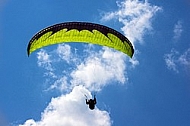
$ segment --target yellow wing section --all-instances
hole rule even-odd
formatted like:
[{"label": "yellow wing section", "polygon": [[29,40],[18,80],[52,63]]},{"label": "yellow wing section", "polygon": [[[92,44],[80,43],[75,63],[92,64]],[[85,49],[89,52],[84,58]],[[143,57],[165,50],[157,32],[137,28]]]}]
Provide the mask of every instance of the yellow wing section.
[{"label": "yellow wing section", "polygon": [[71,42],[76,42],[87,43],[96,44],[109,47],[117,50],[122,52],[126,54],[132,58],[134,51],[133,47],[130,41],[124,36],[120,33],[115,30],[105,26],[97,24],[84,22],[66,22],[68,23],[63,23],[54,25],[47,28],[46,28],[35,35],[30,41],[28,45],[27,52],[28,50],[28,56],[34,51],[43,47],[55,44]]}]

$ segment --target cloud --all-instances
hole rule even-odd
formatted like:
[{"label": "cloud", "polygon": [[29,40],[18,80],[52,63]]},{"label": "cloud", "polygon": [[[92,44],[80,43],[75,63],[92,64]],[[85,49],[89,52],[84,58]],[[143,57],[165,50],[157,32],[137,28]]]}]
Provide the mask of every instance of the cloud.
[{"label": "cloud", "polygon": [[[46,52],[47,51],[43,49],[39,49],[41,50],[37,53],[37,62],[38,66],[45,69],[46,71],[44,74],[44,76],[47,76],[53,78],[57,78],[56,74],[54,73],[54,69],[52,65],[53,61],[54,62],[51,55]],[[46,80],[47,81],[49,81],[48,77]]]},{"label": "cloud", "polygon": [[108,48],[103,48],[103,49],[96,53],[93,53],[88,57],[82,63],[77,66],[77,67],[78,68],[71,72],[71,76],[72,78],[71,83],[74,85],[82,84],[83,85],[87,88],[92,91],[99,91],[106,85],[110,84],[111,82],[114,83],[114,81],[120,82],[120,83],[124,84],[127,79],[125,75],[125,68],[126,68],[125,64],[126,55],[124,55],[124,54],[113,50]]},{"label": "cloud", "polygon": [[53,90],[56,89],[54,90],[58,90],[62,92],[66,92],[70,91],[71,87],[71,86],[68,82],[68,78],[66,76],[62,76],[62,77],[56,79],[53,84],[49,85],[51,86],[45,91]]},{"label": "cloud", "polygon": [[175,70],[173,71],[178,72],[176,62],[179,60],[176,59],[176,55],[177,55],[180,53],[175,50],[173,48],[169,54],[165,54],[164,59],[166,63],[168,69]]},{"label": "cloud", "polygon": [[49,71],[53,71],[52,64],[51,66],[52,60],[50,59],[50,55],[45,51],[47,50],[41,49],[37,54],[37,61],[38,59],[37,63],[39,67],[42,67]]},{"label": "cloud", "polygon": [[181,66],[184,68],[184,67],[189,69],[190,67],[190,48],[188,49],[183,53],[181,55],[179,52],[174,49],[173,48],[169,54],[165,54],[164,59],[166,63],[168,69],[172,70],[178,73]]},{"label": "cloud", "polygon": [[138,41],[138,42],[142,42],[143,38],[146,32],[152,30],[151,21],[151,20],[158,11],[162,9],[161,8],[157,6],[152,5],[145,0],[144,2],[137,0],[126,0],[122,2],[117,2],[117,4],[119,8],[117,11],[110,12],[106,12],[102,18],[102,21],[108,21],[112,19],[116,19],[124,25],[121,29],[127,37],[128,37],[130,41],[134,43]]},{"label": "cloud", "polygon": [[72,58],[71,60],[72,56],[71,47],[69,45],[65,44],[59,44],[57,48],[56,52],[61,60],[64,60],[68,63],[72,60]]},{"label": "cloud", "polygon": [[180,64],[190,67],[190,48],[188,49],[181,55],[180,56],[178,59],[180,63]]},{"label": "cloud", "polygon": [[[59,45],[56,50],[57,51],[52,51],[48,54],[43,50],[41,50],[38,54],[37,52],[38,62],[38,66],[43,68],[46,70],[45,75],[48,76],[46,82],[51,83],[46,85],[50,85],[46,91],[54,89],[59,90],[62,92],[67,92],[71,90],[74,86],[79,85],[83,85],[88,89],[91,91],[98,91],[102,90],[102,88],[109,84],[112,84],[118,82],[122,84],[124,84],[128,80],[127,76],[126,67],[126,60],[127,56],[126,55],[122,53],[109,48],[104,47],[98,51],[97,52],[93,51],[92,47],[91,46],[93,45],[88,45],[91,47],[85,46],[85,54],[83,58],[81,55],[74,54],[72,50],[74,49],[70,47],[71,46],[64,44],[66,45]],[[132,64],[136,64],[136,63],[135,59]],[[54,68],[51,67],[54,66]]]},{"label": "cloud", "polygon": [[176,41],[180,38],[183,31],[182,25],[182,21],[179,21],[175,24],[173,32],[174,34],[173,39]]},{"label": "cloud", "polygon": [[111,126],[111,122],[110,117],[108,112],[100,110],[96,107],[93,111],[89,109],[87,105],[85,103],[85,99],[84,95],[85,93],[88,97],[92,97],[90,93],[85,87],[81,86],[75,86],[71,92],[65,95],[61,95],[61,96],[56,98],[52,98],[51,102],[49,104],[42,114],[40,120],[36,121],[32,119],[27,120],[24,124],[18,125],[21,126],[90,126],[88,125],[95,126]]}]

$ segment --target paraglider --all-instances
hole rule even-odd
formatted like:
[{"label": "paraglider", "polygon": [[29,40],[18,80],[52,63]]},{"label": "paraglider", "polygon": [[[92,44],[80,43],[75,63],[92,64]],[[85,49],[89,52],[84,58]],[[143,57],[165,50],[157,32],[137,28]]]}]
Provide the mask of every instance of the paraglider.
[{"label": "paraglider", "polygon": [[86,99],[86,104],[90,106],[89,107],[92,111],[95,107],[96,102],[97,104],[96,99],[95,95],[94,94],[94,99]]},{"label": "paraglider", "polygon": [[113,29],[103,25],[93,23],[83,22],[66,22],[64,23],[56,24],[46,28],[42,30],[35,35],[33,37],[29,42],[27,50],[28,56],[34,51],[43,47],[51,45],[56,44],[71,42],[78,42],[95,44],[103,46],[106,46],[122,52],[126,54],[130,57],[132,58],[134,51],[133,47],[130,41],[123,35],[117,31]]},{"label": "paraglider", "polygon": [[[56,24],[48,27],[40,31],[35,35],[32,38],[29,43],[27,48],[27,52],[28,56],[35,51],[46,46],[63,43],[74,42],[84,43],[95,44],[103,46],[106,46],[122,52],[132,58],[134,53],[134,49],[132,43],[123,35],[119,32],[113,29],[103,25],[93,23],[85,22],[66,22],[64,23]],[[96,98],[94,95],[94,99],[86,99],[86,104],[90,106],[88,107],[92,110],[94,109],[97,102],[96,103]]]}]

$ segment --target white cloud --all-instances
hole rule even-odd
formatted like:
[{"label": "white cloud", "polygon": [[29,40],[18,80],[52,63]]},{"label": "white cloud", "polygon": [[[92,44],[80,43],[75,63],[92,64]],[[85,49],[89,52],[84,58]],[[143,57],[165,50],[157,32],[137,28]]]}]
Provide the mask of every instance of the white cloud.
[{"label": "white cloud", "polygon": [[[100,51],[96,52],[90,47],[86,46],[85,47],[85,56],[83,57],[72,53],[72,48],[68,45],[59,45],[56,51],[51,51],[48,55],[45,50],[41,50],[41,51],[37,53],[38,63],[39,66],[45,68],[46,72],[45,72],[47,77],[48,75],[46,82],[50,83],[48,88],[44,90],[46,90],[46,91],[54,89],[58,89],[62,92],[67,92],[71,90],[73,86],[79,85],[83,85],[88,89],[91,91],[100,91],[104,86],[118,82],[122,84],[123,84],[128,80],[126,72],[126,60],[127,56],[126,55],[122,53],[109,48],[103,47]],[[138,64],[138,62],[134,60],[135,61],[129,61],[134,65]],[[67,63],[68,63],[67,66],[63,66]],[[54,68],[51,67],[54,66]]]},{"label": "white cloud", "polygon": [[68,82],[68,78],[66,76],[62,76],[64,77],[57,78],[53,84],[51,85],[50,86],[46,91],[52,90],[56,89],[54,90],[58,90],[62,92],[66,92],[70,91],[71,86],[70,85]]},{"label": "white cloud", "polygon": [[32,119],[27,120],[24,124],[18,126],[90,126],[111,126],[111,121],[108,113],[105,111],[100,110],[96,107],[93,111],[89,109],[87,105],[85,103],[85,99],[84,95],[85,93],[88,97],[92,97],[90,93],[85,87],[81,86],[77,86],[73,88],[73,89],[71,93],[55,98],[53,98],[41,116],[41,120],[40,121],[36,121]]},{"label": "white cloud", "polygon": [[136,67],[135,66],[139,65],[139,62],[136,57],[132,57],[134,58],[129,59],[129,61],[132,65],[132,67]]},{"label": "white cloud", "polygon": [[178,73],[179,71],[180,66],[184,67],[189,69],[190,67],[190,48],[188,49],[182,54],[181,54],[177,51],[174,49],[173,48],[169,54],[165,54],[164,59],[168,68],[169,69],[170,69]]},{"label": "white cloud", "polygon": [[124,84],[124,83],[127,79],[125,76],[125,68],[126,68],[125,64],[125,60],[126,56],[120,52],[112,51],[112,49],[107,48],[103,48],[103,50],[102,50],[97,53],[95,53],[90,56],[83,62],[79,65],[78,65],[76,70],[72,71],[71,74],[72,78],[71,83],[75,85],[83,85],[87,88],[92,91],[99,91],[106,85],[110,84],[110,82],[114,83],[114,81],[120,82],[120,83]]},{"label": "white cloud", "polygon": [[181,35],[183,31],[182,25],[182,21],[179,21],[175,24],[173,32],[174,34],[173,39],[177,41],[181,36]]},{"label": "white cloud", "polygon": [[104,13],[106,14],[102,17],[102,21],[107,21],[112,19],[116,19],[124,25],[121,29],[124,33],[129,39],[130,41],[134,43],[138,41],[141,42],[142,42],[143,38],[143,35],[148,31],[152,30],[151,21],[151,20],[157,11],[161,10],[161,8],[160,7],[151,5],[147,0],[144,1],[144,2],[137,0],[126,0],[122,2],[117,2],[117,4],[119,8],[117,11],[110,12]]},{"label": "white cloud", "polygon": [[168,68],[168,69],[175,70],[173,71],[178,72],[176,62],[177,62],[176,55],[177,55],[180,53],[175,50],[173,48],[169,54],[165,54],[164,59]]},{"label": "white cloud", "polygon": [[138,64],[139,66],[139,61],[137,60],[137,56],[140,52],[136,49],[134,54],[132,59],[131,57],[129,60],[129,61],[131,64],[134,69]]},{"label": "white cloud", "polygon": [[53,68],[54,65],[59,62],[63,62],[69,64],[75,62],[77,62],[74,55],[71,51],[71,47],[69,45],[65,44],[58,44],[57,49],[52,51],[47,52],[46,50],[42,49],[37,53],[37,60],[38,66],[43,68],[47,70],[48,71],[52,71],[56,68]]},{"label": "white cloud", "polygon": [[37,59],[38,61],[37,62],[39,67],[42,67],[48,71],[53,71],[53,68],[51,64],[52,64],[52,60],[50,59],[50,55],[43,49],[41,49],[37,54]]},{"label": "white cloud", "polygon": [[180,56],[178,60],[179,60],[180,64],[184,65],[188,67],[190,67],[190,48],[188,49],[181,55]]},{"label": "white cloud", "polygon": [[[46,52],[47,51],[43,49],[39,49],[41,50],[37,53],[37,62],[38,66],[45,69],[46,71],[44,74],[44,76],[53,78],[57,78],[57,77],[54,71],[55,70],[52,65],[53,61],[51,58],[51,55]],[[48,78],[46,80],[48,83],[50,79]]]},{"label": "white cloud", "polygon": [[57,53],[61,59],[66,61],[68,64],[69,62],[71,59],[70,60],[71,56],[71,47],[69,45],[65,44],[59,44],[56,51],[57,51]]}]

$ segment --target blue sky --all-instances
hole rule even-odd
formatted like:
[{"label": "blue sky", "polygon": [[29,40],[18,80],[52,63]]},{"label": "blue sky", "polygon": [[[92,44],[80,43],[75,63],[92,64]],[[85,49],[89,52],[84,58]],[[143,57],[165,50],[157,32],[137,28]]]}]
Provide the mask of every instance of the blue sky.
[{"label": "blue sky", "polygon": [[[96,126],[166,126],[190,126],[190,44],[189,39],[190,31],[189,27],[190,17],[190,0],[183,0],[164,1],[158,0],[122,0],[118,1],[112,0],[98,0],[94,1],[84,0],[80,1],[76,0],[38,1],[39,0],[28,1],[22,0],[16,1],[12,0],[1,0],[0,3],[0,125],[23,126],[59,126],[63,125],[80,126],[85,126],[89,125]],[[26,50],[29,41],[35,33],[48,26],[67,21],[82,21],[93,22],[103,24],[119,31],[125,35],[133,44],[135,48],[135,56],[131,59],[122,53],[108,48],[85,44],[78,44],[74,43],[57,45],[44,48],[35,52],[28,58]],[[96,109],[91,112],[85,104],[85,93],[89,98],[96,92],[98,102]]]}]

